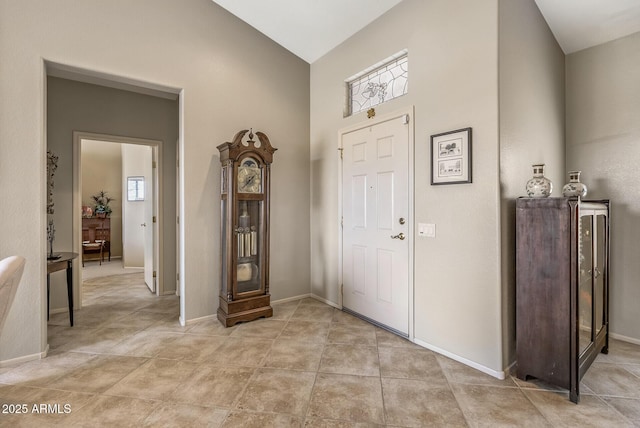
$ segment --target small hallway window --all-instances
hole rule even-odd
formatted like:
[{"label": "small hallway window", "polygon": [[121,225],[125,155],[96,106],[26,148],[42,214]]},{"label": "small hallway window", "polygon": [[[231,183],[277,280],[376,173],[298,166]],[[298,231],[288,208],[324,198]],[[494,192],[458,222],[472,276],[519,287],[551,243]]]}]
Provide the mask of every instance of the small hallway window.
[{"label": "small hallway window", "polygon": [[140,176],[134,177],[127,177],[127,201],[144,201],[145,198],[144,177]]}]

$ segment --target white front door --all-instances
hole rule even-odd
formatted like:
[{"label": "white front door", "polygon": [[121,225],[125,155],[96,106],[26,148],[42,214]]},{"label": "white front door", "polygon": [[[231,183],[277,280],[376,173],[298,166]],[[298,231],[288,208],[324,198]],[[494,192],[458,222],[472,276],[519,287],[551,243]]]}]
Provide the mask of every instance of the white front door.
[{"label": "white front door", "polygon": [[399,332],[409,335],[409,226],[411,219],[409,205],[409,135],[410,129],[406,114],[393,119],[368,127],[344,134],[342,138],[343,161],[342,200],[343,216],[343,307]]},{"label": "white front door", "polygon": [[144,201],[144,222],[142,225],[144,232],[144,273],[145,283],[153,294],[156,290],[154,252],[154,234],[156,227],[154,223],[154,219],[155,177],[153,165],[155,161],[152,148],[148,146],[148,155],[145,160],[144,165],[145,198]]}]

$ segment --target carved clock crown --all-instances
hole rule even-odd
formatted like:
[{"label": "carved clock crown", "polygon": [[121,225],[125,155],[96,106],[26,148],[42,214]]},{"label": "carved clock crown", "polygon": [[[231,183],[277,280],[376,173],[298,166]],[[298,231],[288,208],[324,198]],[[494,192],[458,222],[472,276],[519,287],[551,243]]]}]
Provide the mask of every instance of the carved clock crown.
[{"label": "carved clock crown", "polygon": [[[220,160],[224,162],[225,160],[230,159],[238,160],[244,153],[249,152],[259,155],[265,163],[271,164],[273,160],[273,154],[277,149],[272,146],[267,135],[259,131],[256,132],[259,142],[253,140],[253,134],[252,130],[240,130],[234,137],[232,142],[226,142],[218,146],[217,147],[220,152]],[[244,136],[249,132],[248,139],[247,141],[243,141]]]}]

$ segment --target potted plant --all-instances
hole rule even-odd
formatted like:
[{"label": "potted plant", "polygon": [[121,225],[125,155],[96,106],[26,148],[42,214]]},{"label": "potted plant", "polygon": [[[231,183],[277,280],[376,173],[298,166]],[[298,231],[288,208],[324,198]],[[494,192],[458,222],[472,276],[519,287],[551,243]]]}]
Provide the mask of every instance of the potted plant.
[{"label": "potted plant", "polygon": [[107,195],[107,191],[101,190],[96,194],[91,196],[94,202],[94,208],[93,212],[96,217],[106,217],[111,215],[112,209],[108,206],[113,199]]}]

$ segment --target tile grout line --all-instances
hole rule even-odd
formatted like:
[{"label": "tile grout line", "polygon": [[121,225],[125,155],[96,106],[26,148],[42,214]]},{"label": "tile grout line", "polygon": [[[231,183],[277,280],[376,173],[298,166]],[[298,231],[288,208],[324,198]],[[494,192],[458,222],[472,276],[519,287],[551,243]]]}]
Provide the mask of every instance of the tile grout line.
[{"label": "tile grout line", "polygon": [[447,383],[448,388],[450,392],[453,396],[459,411],[462,415],[467,426],[471,427],[474,426],[470,423],[469,418],[462,408],[460,401],[457,395],[452,386],[450,378],[448,371],[444,368],[436,354],[435,358],[438,365]]},{"label": "tile grout line", "polygon": [[[598,400],[599,400],[604,403],[605,406],[618,415],[625,421],[629,423],[631,427],[632,426],[635,425],[633,420],[631,420],[619,411],[602,396],[598,395],[600,394],[595,394]],[[638,404],[640,405],[640,400],[638,400]],[[618,397],[614,397],[612,398],[616,398]],[[621,398],[625,398],[627,397],[623,397]]]},{"label": "tile grout line", "polygon": [[[542,417],[551,427],[555,426],[552,421],[550,421],[547,417],[542,411],[536,404],[536,403],[532,401],[530,397],[525,391],[518,383],[514,381],[514,382],[518,388],[521,393],[525,398],[536,410]],[[551,392],[553,391],[549,391],[541,390],[541,392]],[[536,391],[533,389],[525,389],[527,390]],[[512,379],[513,381],[513,376],[509,375]]]},{"label": "tile grout line", "polygon": [[377,330],[374,330],[374,332],[376,343],[376,354],[378,363],[379,379],[381,395],[382,405],[383,417],[383,421],[386,427],[389,417],[388,419],[387,406],[385,401],[384,392],[384,386],[382,380],[382,369],[380,361],[380,344],[378,338]]}]

